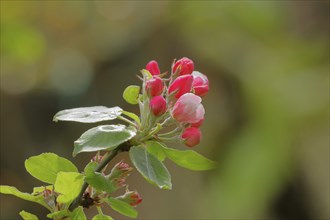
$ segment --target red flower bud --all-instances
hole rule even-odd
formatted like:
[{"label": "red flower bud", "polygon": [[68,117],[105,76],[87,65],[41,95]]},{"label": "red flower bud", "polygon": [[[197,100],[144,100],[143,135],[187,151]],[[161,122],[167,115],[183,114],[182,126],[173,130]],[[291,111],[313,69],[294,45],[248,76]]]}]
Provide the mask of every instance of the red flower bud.
[{"label": "red flower bud", "polygon": [[147,70],[153,75],[158,75],[160,74],[160,70],[158,64],[155,60],[151,60],[146,66],[146,70]]},{"label": "red flower bud", "polygon": [[179,122],[192,123],[196,123],[200,121],[200,120],[204,118],[205,111],[203,106],[200,101],[202,101],[200,97],[194,94],[190,93],[186,93],[180,97],[174,105],[174,106],[171,113],[172,113],[172,117],[176,119]]},{"label": "red flower bud", "polygon": [[142,202],[142,199],[139,193],[135,191],[128,191],[123,195],[116,198],[117,199],[118,199],[127,203],[130,204],[130,205],[135,207],[136,206]]},{"label": "red flower bud", "polygon": [[166,100],[161,96],[156,96],[152,98],[150,102],[150,107],[151,111],[155,116],[159,116],[165,113],[166,111]]},{"label": "red flower bud", "polygon": [[154,76],[146,82],[146,90],[151,97],[157,96],[162,94],[164,86],[163,83],[162,79],[156,76]]},{"label": "red flower bud", "polygon": [[201,120],[195,123],[193,123],[192,122],[191,127],[196,127],[197,128],[201,126],[204,121],[204,118],[201,119]]},{"label": "red flower bud", "polygon": [[186,128],[181,136],[185,143],[188,147],[192,147],[200,143],[200,142],[202,135],[202,134],[199,128],[191,127],[187,128]]},{"label": "red flower bud", "polygon": [[173,71],[175,73],[179,67],[179,75],[183,75],[190,74],[192,73],[194,69],[194,65],[193,61],[188,58],[184,57],[183,57],[174,64]]},{"label": "red flower bud", "polygon": [[193,76],[191,75],[183,75],[185,76],[180,76],[174,80],[174,82],[169,86],[168,90],[168,94],[175,93],[175,98],[178,98],[182,96],[182,95],[187,93],[191,91],[192,87],[193,80]]},{"label": "red flower bud", "polygon": [[192,74],[194,78],[193,81],[193,89],[195,94],[201,97],[207,94],[209,89],[209,82],[207,76],[197,71],[194,71]]}]

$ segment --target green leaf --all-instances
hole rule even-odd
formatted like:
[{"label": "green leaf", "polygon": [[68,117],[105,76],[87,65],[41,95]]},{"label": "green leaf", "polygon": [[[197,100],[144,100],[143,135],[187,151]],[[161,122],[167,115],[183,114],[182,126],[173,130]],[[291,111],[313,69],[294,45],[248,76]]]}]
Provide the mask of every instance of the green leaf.
[{"label": "green leaf", "polygon": [[35,215],[30,213],[23,210],[18,214],[25,220],[38,220],[38,217]]},{"label": "green leaf", "polygon": [[49,190],[53,190],[53,185],[50,185],[46,186],[34,187],[33,190],[32,194],[35,195],[42,193],[45,189]]},{"label": "green leaf", "polygon": [[95,162],[90,162],[86,167],[84,171],[85,171],[85,178],[86,182],[92,186],[96,189],[100,191],[105,191],[109,193],[111,193],[117,189],[113,184],[112,181],[108,180],[103,174],[98,172],[94,172],[98,164]]},{"label": "green leaf", "polygon": [[58,121],[71,121],[85,123],[94,123],[104,121],[113,120],[120,116],[122,112],[121,108],[116,106],[116,107],[109,108],[104,106],[96,106],[92,107],[86,107],[63,110],[59,112],[54,116],[53,121],[57,122]]},{"label": "green leaf", "polygon": [[55,154],[51,153],[44,153],[37,156],[33,156],[26,160],[25,161],[25,167],[28,172],[34,177],[42,181],[47,183],[54,184],[56,179],[57,173],[61,171],[68,172],[78,172],[78,171],[75,165],[70,161],[64,158],[60,157]]},{"label": "green leaf", "polygon": [[162,162],[161,162],[153,155],[148,152],[144,147],[140,146],[135,146],[130,149],[129,154],[132,161],[134,165],[137,169],[147,181],[157,186],[162,189],[171,189],[172,187],[170,174]]},{"label": "green leaf", "polygon": [[164,149],[161,143],[160,143],[156,141],[148,141],[145,143],[147,151],[151,154],[155,156],[158,160],[163,161],[166,157],[166,153],[165,155]]},{"label": "green leaf", "polygon": [[70,217],[71,214],[69,210],[59,210],[61,211],[57,211],[52,213],[47,214],[47,218],[51,218],[51,219],[55,218],[58,219],[62,219],[62,218],[64,219]]},{"label": "green leaf", "polygon": [[164,151],[167,157],[175,163],[180,166],[188,169],[197,171],[214,169],[216,167],[217,163],[213,161],[208,159],[203,156],[192,150],[184,150],[184,151],[168,148],[163,146]]},{"label": "green leaf", "polygon": [[82,206],[77,207],[74,211],[73,209],[73,212],[71,214],[71,220],[85,220],[87,219]]},{"label": "green leaf", "polygon": [[139,117],[137,117],[139,116],[131,112],[125,111],[122,112],[122,113],[136,121],[140,126],[141,124],[141,122]]},{"label": "green leaf", "polygon": [[128,102],[130,104],[138,104],[138,99],[140,91],[140,86],[131,85],[129,86],[124,90],[123,97],[127,103]]},{"label": "green leaf", "polygon": [[62,194],[57,197],[57,202],[66,204],[70,204],[78,195],[80,191],[84,181],[83,177],[84,176],[79,173],[73,172],[58,172],[56,180],[54,186],[55,187],[54,191]]},{"label": "green leaf", "polygon": [[44,199],[42,195],[32,195],[28,193],[24,193],[20,191],[16,188],[11,186],[1,185],[0,186],[0,193],[5,194],[12,195],[22,199],[25,200],[37,203],[45,207],[50,210],[50,208],[44,201]]},{"label": "green leaf", "polygon": [[113,220],[113,218],[107,215],[99,214],[95,215],[92,219],[93,220]]},{"label": "green leaf", "polygon": [[110,205],[112,209],[122,214],[123,215],[133,218],[136,218],[138,214],[138,212],[131,206],[127,203],[116,199],[111,197],[108,200]]},{"label": "green leaf", "polygon": [[74,142],[74,147],[73,156],[75,156],[79,153],[84,152],[92,152],[102,150],[111,150],[115,149],[118,145],[127,141],[134,137],[136,134],[136,129],[133,127],[127,127],[124,125],[100,125],[102,126],[95,127],[89,130],[82,134],[80,138]]}]

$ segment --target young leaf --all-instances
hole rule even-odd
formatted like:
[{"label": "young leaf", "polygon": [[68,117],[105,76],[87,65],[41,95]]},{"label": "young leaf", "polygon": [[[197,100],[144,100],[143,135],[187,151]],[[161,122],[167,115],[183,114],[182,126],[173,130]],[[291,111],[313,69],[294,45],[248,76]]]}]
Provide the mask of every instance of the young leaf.
[{"label": "young leaf", "polygon": [[78,171],[75,165],[70,161],[55,154],[51,153],[44,153],[37,156],[33,156],[26,160],[25,161],[25,167],[28,172],[34,177],[42,181],[47,183],[54,184],[56,179],[57,173],[61,171],[66,172],[78,172]]},{"label": "young leaf", "polygon": [[138,212],[131,206],[127,203],[116,199],[111,197],[108,200],[109,204],[111,207],[111,208],[120,213],[123,215],[133,218],[136,218],[138,214]]},{"label": "young leaf", "polygon": [[65,209],[67,210],[62,210],[47,214],[47,218],[49,218],[54,219],[52,218],[59,219],[65,219],[69,217],[70,217],[71,214],[69,210]]},{"label": "young leaf", "polygon": [[35,215],[30,213],[23,210],[18,214],[25,220],[38,220],[38,217]]},{"label": "young leaf", "polygon": [[162,144],[156,141],[148,141],[145,143],[147,151],[151,154],[155,156],[158,160],[163,161],[166,157],[166,155],[163,148]]},{"label": "young leaf", "polygon": [[136,134],[136,129],[133,127],[127,127],[124,125],[100,125],[102,126],[95,127],[89,130],[82,134],[80,138],[74,142],[74,147],[73,156],[75,156],[79,153],[84,152],[92,152],[102,150],[111,150],[115,149],[118,145],[127,141],[134,137]]},{"label": "young leaf", "polygon": [[42,193],[45,189],[49,190],[53,190],[53,185],[50,185],[46,186],[34,187],[33,190],[32,195],[36,195]]},{"label": "young leaf", "polygon": [[107,191],[105,192],[111,193],[117,189],[113,184],[113,183],[100,173],[98,172],[94,172],[95,168],[97,167],[97,163],[95,162],[90,162],[86,167],[84,171],[85,171],[85,178],[86,182],[92,186],[96,189],[100,191]]},{"label": "young leaf", "polygon": [[93,107],[86,107],[63,110],[55,114],[53,121],[57,122],[58,121],[71,121],[85,123],[94,123],[104,121],[113,120],[120,116],[123,110],[119,107],[114,107],[110,108],[102,106],[95,106]]},{"label": "young leaf", "polygon": [[137,122],[139,126],[140,124],[141,126],[141,122],[139,117],[135,114],[131,112],[125,111],[124,111],[121,113],[131,118]]},{"label": "young leaf", "polygon": [[57,202],[67,204],[69,205],[78,195],[80,191],[84,181],[83,177],[80,173],[70,172],[58,172],[56,180],[54,186],[55,187],[54,191],[61,194],[57,197]]},{"label": "young leaf", "polygon": [[172,186],[170,174],[162,162],[161,162],[153,155],[148,152],[144,147],[140,146],[135,146],[130,149],[129,154],[132,161],[134,165],[146,180],[162,189],[171,189]]},{"label": "young leaf", "polygon": [[37,203],[45,207],[49,210],[50,210],[50,208],[44,201],[44,199],[42,195],[33,195],[26,193],[24,193],[20,191],[16,188],[11,186],[1,185],[0,186],[0,193],[5,194],[7,194],[15,196],[24,200],[25,200]]},{"label": "young leaf", "polygon": [[130,104],[138,104],[138,99],[140,91],[140,86],[131,85],[129,86],[124,90],[123,97],[127,103],[128,102]]},{"label": "young leaf", "polygon": [[197,171],[214,169],[216,166],[216,162],[210,160],[192,150],[184,150],[184,151],[168,148],[163,146],[164,151],[167,157],[175,163],[180,166],[188,169]]},{"label": "young leaf", "polygon": [[93,220],[113,220],[113,218],[107,215],[99,214],[95,215],[92,219]]},{"label": "young leaf", "polygon": [[71,220],[85,220],[87,219],[82,206],[77,207],[76,210],[75,208],[71,214]]}]

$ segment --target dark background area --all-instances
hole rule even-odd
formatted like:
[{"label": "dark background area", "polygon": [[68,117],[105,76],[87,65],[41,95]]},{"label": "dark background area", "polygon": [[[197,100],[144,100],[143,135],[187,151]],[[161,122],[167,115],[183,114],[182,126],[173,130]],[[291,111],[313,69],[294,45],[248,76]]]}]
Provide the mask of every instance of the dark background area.
[{"label": "dark background area", "polygon": [[[210,93],[202,100],[206,110],[206,119],[202,127],[203,135],[202,143],[193,149],[219,163],[217,170],[205,172],[193,172],[177,167],[169,161],[165,163],[172,174],[173,191],[162,191],[147,183],[135,171],[128,180],[132,189],[137,189],[144,199],[138,208],[140,219],[219,219],[308,220],[329,219],[329,26],[329,1],[7,1],[1,0],[1,82],[0,87],[1,109],[0,122],[1,128],[0,185],[12,185],[25,192],[31,192],[33,187],[43,185],[24,170],[24,159],[45,152],[53,152],[68,159],[72,158],[73,142],[86,130],[93,126],[74,123],[52,123],[52,116],[60,110],[69,108],[101,105],[108,106],[120,106],[126,110],[138,113],[138,108],[123,102],[122,92],[128,85],[140,83],[136,76],[149,60],[156,59],[162,72],[169,71],[173,58],[190,57],[195,63],[195,69],[207,75],[210,81]],[[18,212],[24,209],[44,219],[47,211],[37,205],[6,195],[0,195],[0,219],[19,219]],[[92,155],[87,153],[79,155],[72,160],[82,170]],[[105,208],[104,212],[120,220],[124,217]],[[129,161],[127,154],[122,154],[114,163],[122,159]],[[91,208],[89,216],[97,211]],[[182,149],[186,146],[172,146]]]}]

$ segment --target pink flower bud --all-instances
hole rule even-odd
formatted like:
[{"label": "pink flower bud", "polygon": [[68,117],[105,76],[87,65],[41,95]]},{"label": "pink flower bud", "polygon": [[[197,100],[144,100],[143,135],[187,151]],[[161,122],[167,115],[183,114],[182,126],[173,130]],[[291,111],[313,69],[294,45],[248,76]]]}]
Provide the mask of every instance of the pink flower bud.
[{"label": "pink flower bud", "polygon": [[146,82],[146,90],[151,97],[157,96],[162,94],[164,86],[163,83],[162,79],[156,76],[154,76]]},{"label": "pink flower bud", "polygon": [[194,94],[190,93],[186,93],[180,97],[174,105],[173,109],[172,110],[172,117],[178,121],[179,122],[192,123],[196,123],[200,121],[200,120],[204,118],[205,111],[203,106],[200,101],[202,101],[200,97]]},{"label": "pink flower bud", "polygon": [[142,199],[139,193],[135,191],[128,191],[123,195],[116,198],[117,199],[118,199],[127,203],[130,204],[130,205],[135,207],[136,206],[142,202]]},{"label": "pink flower bud", "polygon": [[118,179],[127,177],[130,174],[128,173],[134,169],[128,165],[128,164],[121,161],[115,165],[112,169],[110,174],[108,175],[108,179]]},{"label": "pink flower bud", "polygon": [[193,81],[193,89],[195,94],[201,97],[207,94],[209,89],[209,82],[207,76],[197,71],[194,71],[192,74],[194,78]]},{"label": "pink flower bud", "polygon": [[187,128],[186,128],[181,136],[185,143],[188,147],[192,147],[199,144],[202,136],[202,134],[199,128],[191,127]]},{"label": "pink flower bud", "polygon": [[204,121],[204,118],[201,119],[201,120],[195,123],[193,123],[192,122],[191,127],[196,127],[197,128],[201,126]]},{"label": "pink flower bud", "polygon": [[166,111],[166,100],[161,96],[156,96],[152,98],[150,102],[150,107],[151,111],[155,116],[159,116],[165,113]]},{"label": "pink flower bud", "polygon": [[160,74],[160,70],[158,64],[155,60],[151,60],[146,66],[146,70],[147,70],[153,75],[158,75]]},{"label": "pink flower bud", "polygon": [[194,65],[193,61],[188,58],[184,57],[183,57],[174,64],[173,71],[175,73],[179,67],[179,75],[183,75],[190,74],[192,73],[194,69]]},{"label": "pink flower bud", "polygon": [[191,91],[192,87],[193,80],[193,76],[191,75],[183,75],[185,76],[180,76],[174,80],[174,82],[169,86],[168,90],[168,94],[175,93],[175,98],[178,98],[182,96],[182,95],[187,93]]}]

